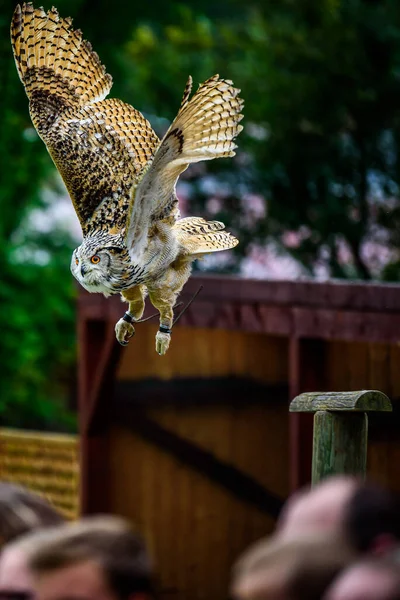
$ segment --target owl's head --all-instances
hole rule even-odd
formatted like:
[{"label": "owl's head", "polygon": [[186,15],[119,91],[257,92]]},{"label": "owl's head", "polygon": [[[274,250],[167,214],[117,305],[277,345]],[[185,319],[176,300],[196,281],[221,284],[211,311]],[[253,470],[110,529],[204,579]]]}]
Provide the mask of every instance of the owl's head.
[{"label": "owl's head", "polygon": [[71,263],[71,271],[74,276],[87,291],[94,293],[102,293],[107,296],[117,293],[126,288],[129,281],[130,261],[126,246],[122,244],[120,238],[109,234],[103,234],[100,236],[96,235],[92,237],[85,238],[83,242],[73,253]]}]

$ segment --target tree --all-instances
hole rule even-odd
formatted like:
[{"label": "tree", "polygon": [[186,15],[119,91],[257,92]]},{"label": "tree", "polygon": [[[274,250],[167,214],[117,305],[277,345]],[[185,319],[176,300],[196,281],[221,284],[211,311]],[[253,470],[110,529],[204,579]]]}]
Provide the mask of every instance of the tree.
[{"label": "tree", "polygon": [[[394,216],[399,212],[397,142],[399,134],[400,90],[400,7],[392,0],[327,0],[317,3],[306,0],[286,0],[276,3],[269,0],[235,8],[224,20],[213,20],[188,8],[182,9],[178,23],[161,27],[149,22],[138,25],[127,48],[132,72],[129,84],[136,93],[137,102],[147,103],[151,112],[173,116],[172,96],[177,107],[176,86],[186,73],[192,72],[198,82],[216,71],[230,77],[242,88],[245,101],[245,131],[238,141],[245,158],[234,165],[240,167],[240,177],[231,180],[232,193],[225,201],[224,218],[240,231],[244,253],[248,242],[271,236],[289,249],[311,274],[315,272],[320,257],[325,255],[331,276],[365,278],[380,275],[366,255],[367,245],[383,243],[396,254],[388,212]],[[237,190],[260,192],[265,197],[269,216],[247,229],[243,197]],[[296,233],[295,243],[286,244],[288,229]],[[232,179],[232,168],[211,165],[211,169],[229,170]]]},{"label": "tree", "polygon": [[44,189],[58,185],[52,181],[54,170],[41,141],[33,129],[30,121],[26,96],[20,83],[13,62],[9,38],[9,24],[14,6],[10,2],[9,10],[0,13],[0,77],[2,84],[0,99],[0,162],[1,166],[0,189],[0,260],[1,264],[0,287],[0,353],[1,375],[0,418],[3,425],[50,429],[74,429],[74,419],[65,406],[70,391],[65,382],[73,375],[75,350],[74,335],[74,289],[68,269],[72,239],[63,232],[55,230],[45,234],[31,229],[28,225],[29,216],[34,208],[46,208]]}]

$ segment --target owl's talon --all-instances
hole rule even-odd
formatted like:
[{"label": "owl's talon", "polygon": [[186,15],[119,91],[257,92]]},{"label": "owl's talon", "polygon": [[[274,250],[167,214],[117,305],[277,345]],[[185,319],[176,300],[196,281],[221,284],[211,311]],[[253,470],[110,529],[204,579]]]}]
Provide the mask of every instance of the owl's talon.
[{"label": "owl's talon", "polygon": [[170,344],[171,336],[169,333],[158,331],[156,335],[156,352],[160,355],[165,355],[168,349]]},{"label": "owl's talon", "polygon": [[116,337],[118,342],[123,346],[127,346],[130,338],[135,334],[135,330],[132,324],[121,318],[116,324],[115,329]]}]

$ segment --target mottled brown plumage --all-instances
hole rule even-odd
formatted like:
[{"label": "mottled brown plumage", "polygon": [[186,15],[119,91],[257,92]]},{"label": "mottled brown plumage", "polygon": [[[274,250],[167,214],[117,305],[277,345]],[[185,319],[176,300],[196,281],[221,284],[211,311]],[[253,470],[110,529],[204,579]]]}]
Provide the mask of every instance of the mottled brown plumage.
[{"label": "mottled brown plumage", "polygon": [[160,329],[156,337],[156,350],[163,355],[168,348],[176,298],[190,275],[192,261],[205,254],[234,247],[238,241],[224,230],[224,224],[195,217],[180,219],[175,187],[179,175],[193,162],[234,155],[234,140],[242,128],[239,124],[243,102],[231,82],[215,76],[204,82],[190,99],[192,80],[188,80],[178,114],[163,139],[159,141],[151,126],[139,111],[117,99],[106,99],[113,81],[89,43],[83,40],[80,30],[73,30],[71,19],[62,19],[54,7],[48,13],[29,4],[16,7],[11,26],[11,39],[17,68],[29,99],[29,109],[33,123],[49,152],[66,185],[81,224],[84,238],[81,246],[74,251],[71,266],[72,273],[87,290],[108,295],[119,292],[129,304],[129,313],[115,325],[117,338],[124,345],[134,332],[132,322],[141,318],[146,294],[160,313]]}]

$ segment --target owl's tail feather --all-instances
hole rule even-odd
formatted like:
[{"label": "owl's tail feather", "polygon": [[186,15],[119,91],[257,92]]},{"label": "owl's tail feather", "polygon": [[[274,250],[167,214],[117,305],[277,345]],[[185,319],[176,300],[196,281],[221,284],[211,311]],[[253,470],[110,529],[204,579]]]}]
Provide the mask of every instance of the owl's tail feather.
[{"label": "owl's tail feather", "polygon": [[72,106],[83,105],[104,99],[112,88],[112,78],[106,72],[97,55],[87,41],[83,40],[81,30],[72,30],[72,20],[60,18],[55,7],[46,13],[42,8],[34,8],[31,3],[16,6],[11,25],[11,40],[17,69],[31,103],[39,102],[43,109],[57,107],[57,112]]},{"label": "owl's tail feather", "polygon": [[216,221],[212,221],[208,222],[202,218],[198,217],[188,217],[179,220],[175,223],[173,228],[177,239],[188,256],[199,256],[213,252],[227,250],[233,248],[238,244],[238,240],[228,232],[224,231],[225,226],[222,222]]},{"label": "owl's tail feather", "polygon": [[172,135],[180,142],[180,153],[179,162],[184,163],[196,162],[209,159],[234,156],[236,147],[234,140],[243,128],[239,123],[243,117],[241,113],[244,102],[239,96],[240,90],[233,87],[232,81],[220,79],[219,75],[215,75],[202,84],[190,100],[189,98],[192,86],[192,80],[190,76],[186,86],[179,112],[169,129],[164,139]]}]

